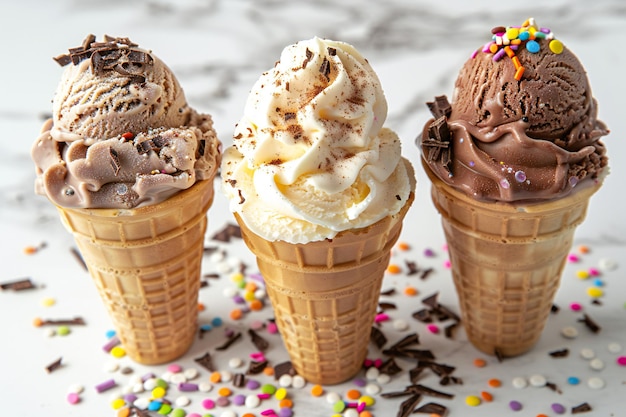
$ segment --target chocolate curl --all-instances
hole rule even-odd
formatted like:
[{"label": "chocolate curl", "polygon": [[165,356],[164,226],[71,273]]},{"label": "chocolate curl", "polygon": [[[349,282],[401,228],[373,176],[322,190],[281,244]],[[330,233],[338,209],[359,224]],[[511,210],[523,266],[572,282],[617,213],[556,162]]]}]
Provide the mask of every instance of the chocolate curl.
[{"label": "chocolate curl", "polygon": [[452,175],[450,167],[452,154],[451,153],[451,137],[449,128],[447,122],[452,110],[446,96],[437,96],[433,102],[428,102],[427,105],[432,114],[435,119],[428,128],[428,138],[422,138],[422,146],[427,153],[428,162],[432,162],[439,161],[448,172],[451,177]]}]

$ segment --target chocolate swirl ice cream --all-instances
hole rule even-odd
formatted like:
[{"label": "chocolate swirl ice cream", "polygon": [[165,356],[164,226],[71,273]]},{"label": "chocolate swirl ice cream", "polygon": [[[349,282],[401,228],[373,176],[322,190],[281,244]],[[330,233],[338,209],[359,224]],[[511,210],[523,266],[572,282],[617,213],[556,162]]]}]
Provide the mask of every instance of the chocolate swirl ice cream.
[{"label": "chocolate swirl ice cream", "polygon": [[607,171],[607,160],[605,148],[600,138],[608,133],[607,126],[596,118],[598,109],[584,68],[575,55],[555,37],[549,29],[538,27],[532,18],[519,27],[497,27],[492,30],[492,40],[479,50],[465,63],[458,76],[450,106],[442,96],[430,105],[435,118],[426,124],[420,139],[424,159],[434,174],[447,184],[479,200],[509,202],[550,200],[566,196],[576,188],[597,180]]}]

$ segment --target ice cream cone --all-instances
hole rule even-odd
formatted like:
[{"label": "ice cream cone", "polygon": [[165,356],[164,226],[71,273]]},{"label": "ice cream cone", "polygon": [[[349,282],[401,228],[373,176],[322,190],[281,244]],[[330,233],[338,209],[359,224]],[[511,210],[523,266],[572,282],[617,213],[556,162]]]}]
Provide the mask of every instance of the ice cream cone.
[{"label": "ice cream cone", "polygon": [[589,198],[600,188],[601,182],[581,187],[567,197],[552,201],[532,204],[514,203],[480,202],[446,185],[423,164],[432,182],[432,199],[441,216],[451,262],[453,277],[459,300],[463,324],[469,339],[476,348],[490,355],[515,356],[530,350],[538,340],[545,326],[568,254],[571,248],[575,229],[585,219]]},{"label": "ice cream cone", "polygon": [[403,219],[414,198],[411,193],[411,198],[398,214],[389,216],[366,228],[341,232],[335,238],[303,244],[293,244],[282,241],[268,241],[250,231],[236,213],[236,218],[241,227],[244,241],[256,256],[260,271],[264,278],[267,292],[274,309],[276,321],[295,370],[310,382],[322,384],[336,384],[351,378],[359,371],[365,358],[378,302],[383,277],[389,261],[391,248],[397,240],[401,231]]},{"label": "ice cream cone", "polygon": [[155,364],[168,362],[184,354],[192,344],[197,326],[197,305],[204,237],[207,223],[206,213],[213,201],[213,181],[199,181],[193,186],[158,204],[132,209],[74,209],[57,207],[66,228],[73,233],[75,240],[112,320],[118,335],[128,355],[135,361],[145,364]]}]

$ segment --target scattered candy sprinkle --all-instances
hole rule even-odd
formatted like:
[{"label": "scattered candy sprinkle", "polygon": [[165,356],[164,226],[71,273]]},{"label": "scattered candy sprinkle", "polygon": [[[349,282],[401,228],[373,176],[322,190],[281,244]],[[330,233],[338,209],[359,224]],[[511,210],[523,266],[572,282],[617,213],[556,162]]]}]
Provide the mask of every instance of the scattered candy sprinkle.
[{"label": "scattered candy sprinkle", "polygon": [[116,346],[112,348],[110,352],[113,357],[117,358],[121,358],[125,356],[127,354],[126,353],[125,349],[121,346]]},{"label": "scattered candy sprinkle", "polygon": [[617,364],[621,366],[626,366],[626,356],[619,356],[616,360]]},{"label": "scattered candy sprinkle", "polygon": [[571,310],[576,312],[581,311],[583,307],[582,306],[580,303],[576,302],[572,302],[571,304],[570,302],[570,308]]},{"label": "scattered candy sprinkle", "polygon": [[408,296],[415,296],[418,294],[418,290],[414,287],[410,286],[407,286],[404,290],[404,294]]},{"label": "scattered candy sprinkle", "polygon": [[472,395],[468,395],[465,399],[466,404],[473,407],[477,406],[481,404],[481,400],[478,396]]},{"label": "scattered candy sprinkle", "polygon": [[509,402],[509,406],[511,410],[516,411],[520,411],[523,407],[521,403],[515,400],[513,400]]},{"label": "scattered candy sprinkle", "polygon": [[590,287],[587,289],[587,293],[590,297],[595,298],[597,298],[602,297],[604,293],[602,289],[595,286],[594,287]]},{"label": "scattered candy sprinkle", "polygon": [[493,401],[493,397],[492,394],[486,391],[482,391],[481,394],[482,399],[488,402],[489,402]]},{"label": "scattered candy sprinkle", "polygon": [[553,403],[552,405],[551,403],[551,408],[554,412],[558,414],[562,414],[566,412],[566,409],[562,404],[558,403]]},{"label": "scattered candy sprinkle", "polygon": [[495,378],[493,378],[489,380],[488,383],[489,386],[495,388],[501,387],[502,384],[500,380]]},{"label": "scattered candy sprinkle", "polygon": [[484,359],[480,358],[475,358],[473,362],[474,366],[477,367],[481,368],[486,366],[487,364],[487,363]]},{"label": "scattered candy sprinkle", "polygon": [[512,386],[519,389],[526,388],[528,384],[525,378],[521,377],[516,377],[512,379]]},{"label": "scattered candy sprinkle", "polygon": [[571,339],[576,338],[578,335],[578,331],[575,327],[569,326],[568,326],[561,329],[561,335],[566,338]]},{"label": "scattered candy sprinkle", "polygon": [[323,387],[321,385],[315,384],[311,389],[311,395],[318,397],[322,395],[323,395],[324,391]]},{"label": "scattered candy sprinkle", "polygon": [[604,388],[605,384],[605,382],[602,378],[598,377],[590,377],[588,381],[588,387],[592,389],[600,389]]},{"label": "scattered candy sprinkle", "polygon": [[582,279],[580,280],[588,279],[590,276],[589,272],[586,270],[577,270],[576,273],[577,278]]},{"label": "scattered candy sprinkle", "polygon": [[401,267],[395,264],[389,264],[387,268],[387,272],[391,274],[398,274],[403,271],[399,268]]},{"label": "scattered candy sprinkle", "polygon": [[571,376],[573,377],[568,377],[567,380],[568,384],[573,385],[578,385],[580,383],[580,379],[577,377],[575,377]]}]

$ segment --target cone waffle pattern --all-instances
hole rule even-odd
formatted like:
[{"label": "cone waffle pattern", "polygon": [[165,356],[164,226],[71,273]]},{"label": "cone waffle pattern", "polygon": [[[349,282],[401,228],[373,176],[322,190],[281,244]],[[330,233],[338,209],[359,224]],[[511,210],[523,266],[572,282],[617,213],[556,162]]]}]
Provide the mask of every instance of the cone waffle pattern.
[{"label": "cone waffle pattern", "polygon": [[452,267],[452,273],[460,304],[463,322],[468,338],[479,350],[492,355],[513,356],[521,354],[531,349],[540,337],[550,312],[567,256],[571,248],[575,229],[585,219],[589,198],[600,186],[594,186],[578,190],[572,195],[558,201],[525,205],[479,202],[453,189],[434,176],[425,165],[432,182],[432,200],[441,215]]},{"label": "cone waffle pattern", "polygon": [[197,309],[204,236],[207,223],[206,213],[213,200],[213,181],[201,181],[189,189],[181,192],[160,204],[129,210],[95,209],[70,209],[58,207],[63,223],[74,235],[75,240],[112,320],[118,335],[128,355],[137,362],[145,364],[155,364],[168,362],[184,354],[192,344],[197,326]]},{"label": "cone waffle pattern", "polygon": [[294,367],[298,373],[312,383],[333,384],[342,382],[352,377],[360,370],[366,355],[384,273],[388,265],[391,249],[399,237],[403,218],[411,203],[412,199],[404,207],[400,213],[390,216],[367,228],[343,232],[333,239],[302,244],[292,244],[282,241],[270,242],[251,232],[237,215],[245,242],[255,254],[260,271],[264,278],[267,292],[273,306],[277,325]]}]

